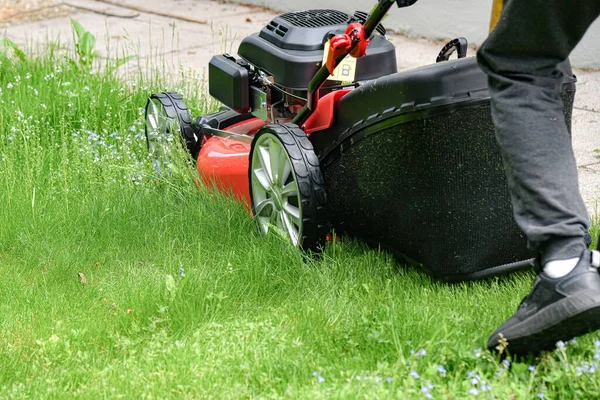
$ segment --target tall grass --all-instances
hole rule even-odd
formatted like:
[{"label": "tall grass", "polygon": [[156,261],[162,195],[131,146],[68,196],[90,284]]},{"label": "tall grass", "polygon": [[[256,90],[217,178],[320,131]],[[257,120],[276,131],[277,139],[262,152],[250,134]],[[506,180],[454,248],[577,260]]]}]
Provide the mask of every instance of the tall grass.
[{"label": "tall grass", "polygon": [[150,93],[167,89],[181,91],[197,114],[207,110],[199,88],[189,83],[169,88],[156,79],[124,83],[110,70],[96,70],[80,63],[75,55],[61,56],[51,48],[36,58],[10,50],[0,55],[0,397],[64,398],[68,397],[189,398],[466,398],[599,398],[600,390],[596,363],[600,356],[599,334],[591,334],[539,358],[504,364],[482,349],[489,333],[509,316],[529,289],[533,276],[527,273],[483,282],[448,285],[435,281],[421,272],[399,265],[391,256],[350,241],[330,244],[321,259],[306,259],[277,236],[261,240],[244,208],[229,198],[194,185],[194,169],[180,159],[178,173],[158,175],[147,156],[143,125],[143,107]]}]

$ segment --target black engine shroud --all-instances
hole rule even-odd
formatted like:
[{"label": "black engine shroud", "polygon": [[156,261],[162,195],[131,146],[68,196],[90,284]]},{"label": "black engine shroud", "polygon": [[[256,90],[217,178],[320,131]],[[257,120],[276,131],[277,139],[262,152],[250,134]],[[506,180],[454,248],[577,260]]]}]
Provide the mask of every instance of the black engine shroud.
[{"label": "black engine shroud", "polygon": [[[310,10],[306,11],[284,14],[276,17],[258,33],[251,35],[243,40],[238,51],[239,56],[251,64],[258,67],[273,77],[278,84],[287,88],[305,90],[309,82],[320,67],[323,59],[324,45],[331,33],[343,33],[352,17],[344,12],[332,10]],[[397,72],[397,65],[395,49],[393,44],[380,35],[376,34],[372,38],[365,57],[359,59],[357,63],[356,80],[360,81],[372,79]]]}]

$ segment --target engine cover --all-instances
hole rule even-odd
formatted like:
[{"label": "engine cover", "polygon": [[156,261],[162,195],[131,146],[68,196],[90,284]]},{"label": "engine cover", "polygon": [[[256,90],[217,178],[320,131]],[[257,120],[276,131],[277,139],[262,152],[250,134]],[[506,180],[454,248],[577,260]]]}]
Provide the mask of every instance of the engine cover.
[{"label": "engine cover", "polygon": [[[343,33],[351,19],[351,15],[335,10],[311,10],[284,14],[275,18],[258,33],[253,34],[243,40],[238,51],[239,56],[255,66],[273,76],[278,84],[292,89],[306,90],[310,81],[320,67],[323,59],[324,45],[331,32]],[[366,55],[357,61],[356,81],[362,81],[376,78],[398,72],[394,45],[382,36],[377,34],[372,37]]]}]

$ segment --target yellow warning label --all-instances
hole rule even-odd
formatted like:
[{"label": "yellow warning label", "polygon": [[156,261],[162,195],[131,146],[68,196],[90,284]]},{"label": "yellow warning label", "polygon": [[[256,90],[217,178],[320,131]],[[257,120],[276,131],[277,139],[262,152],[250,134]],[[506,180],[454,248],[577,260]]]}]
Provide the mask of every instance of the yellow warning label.
[{"label": "yellow warning label", "polygon": [[[356,73],[357,59],[349,55],[338,65],[338,67],[334,70],[334,74],[330,75],[328,79],[338,81],[347,82],[351,83],[355,81]],[[323,61],[323,65],[326,64],[330,46],[329,40],[325,45]]]}]

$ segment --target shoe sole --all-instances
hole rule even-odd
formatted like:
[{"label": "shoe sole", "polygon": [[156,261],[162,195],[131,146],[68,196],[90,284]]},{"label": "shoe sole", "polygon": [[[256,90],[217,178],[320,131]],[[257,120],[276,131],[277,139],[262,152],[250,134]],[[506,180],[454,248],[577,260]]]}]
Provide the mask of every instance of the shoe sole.
[{"label": "shoe sole", "polygon": [[[508,342],[507,350],[510,354],[521,355],[532,354],[554,349],[558,341],[566,341],[578,336],[600,329],[600,294],[596,291],[586,291],[565,299],[554,305],[545,308],[538,313],[507,330],[504,334]],[[494,350],[497,343],[497,337],[494,346],[489,346],[490,350]],[[526,330],[529,332],[521,332]]]}]

